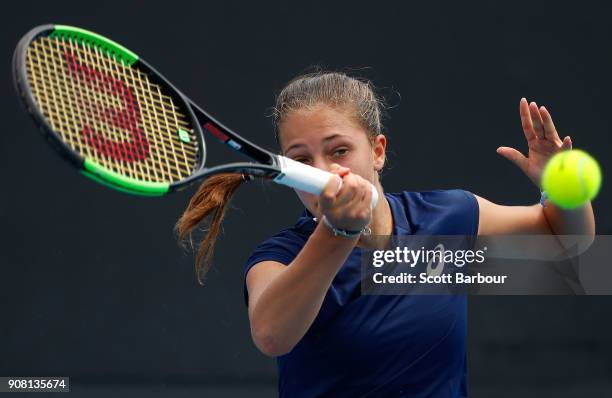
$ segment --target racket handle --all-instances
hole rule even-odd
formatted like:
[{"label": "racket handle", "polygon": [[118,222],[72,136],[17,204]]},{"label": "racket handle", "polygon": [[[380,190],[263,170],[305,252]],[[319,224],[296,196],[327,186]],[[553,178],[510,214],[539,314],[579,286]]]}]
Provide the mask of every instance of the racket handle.
[{"label": "racket handle", "polygon": [[[282,172],[273,180],[277,183],[288,186],[295,189],[307,192],[319,196],[329,179],[336,175],[320,169],[298,162],[283,156],[277,156],[279,164]],[[372,195],[371,205],[373,209],[377,204],[379,196],[376,188],[371,183]]]}]

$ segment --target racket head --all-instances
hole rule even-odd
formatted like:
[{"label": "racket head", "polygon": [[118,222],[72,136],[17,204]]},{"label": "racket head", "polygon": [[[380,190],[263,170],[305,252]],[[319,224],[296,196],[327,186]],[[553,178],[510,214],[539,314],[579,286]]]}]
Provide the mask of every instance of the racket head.
[{"label": "racket head", "polygon": [[204,168],[206,149],[202,130],[187,98],[161,75],[133,52],[105,37],[83,29],[62,25],[43,25],[33,29],[22,38],[16,48],[13,61],[13,75],[15,87],[30,114],[49,143],[67,160],[84,174],[98,182],[118,190],[134,194],[160,196],[193,182],[193,175]]}]

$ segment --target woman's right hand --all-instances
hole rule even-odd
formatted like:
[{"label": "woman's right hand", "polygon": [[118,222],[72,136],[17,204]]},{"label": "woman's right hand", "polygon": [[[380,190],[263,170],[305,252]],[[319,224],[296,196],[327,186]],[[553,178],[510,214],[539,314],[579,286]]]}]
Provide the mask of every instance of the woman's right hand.
[{"label": "woman's right hand", "polygon": [[371,183],[357,174],[352,173],[350,169],[334,163],[331,167],[330,172],[337,175],[339,179],[334,178],[329,181],[321,193],[319,199],[320,210],[332,226],[336,228],[351,231],[358,231],[363,229],[370,223],[372,214],[371,199],[372,201],[372,192]]}]

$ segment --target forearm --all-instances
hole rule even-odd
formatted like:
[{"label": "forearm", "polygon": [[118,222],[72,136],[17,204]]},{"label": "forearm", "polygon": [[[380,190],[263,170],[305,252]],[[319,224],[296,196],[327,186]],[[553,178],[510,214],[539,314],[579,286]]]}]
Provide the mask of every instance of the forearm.
[{"label": "forearm", "polygon": [[557,240],[561,246],[565,254],[563,255],[579,255],[588,249],[594,241],[595,233],[595,221],[592,207],[590,202],[579,208],[571,210],[567,210],[560,208],[547,200],[543,212],[550,227],[552,234],[557,236]]},{"label": "forearm", "polygon": [[257,300],[251,314],[251,325],[255,342],[263,352],[273,356],[281,355],[291,350],[304,335],[318,314],[325,296],[336,274],[350,254],[358,239],[335,237],[327,227],[320,223],[296,258],[277,276],[265,288]]},{"label": "forearm", "polygon": [[593,238],[595,234],[595,222],[593,210],[590,202],[579,208],[571,210],[565,210],[555,205],[551,202],[547,200],[543,209],[544,214],[547,220],[553,234],[558,235],[585,235]]}]

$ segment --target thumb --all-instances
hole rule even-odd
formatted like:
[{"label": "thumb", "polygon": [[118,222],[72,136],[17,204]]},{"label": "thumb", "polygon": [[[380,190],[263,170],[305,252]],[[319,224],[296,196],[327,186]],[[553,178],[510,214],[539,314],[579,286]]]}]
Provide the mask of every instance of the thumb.
[{"label": "thumb", "polygon": [[331,163],[329,172],[339,175],[341,178],[348,174],[351,170],[351,169],[340,165],[336,163]]},{"label": "thumb", "polygon": [[522,153],[515,149],[510,147],[497,147],[497,153],[509,160],[513,163],[523,171],[525,172],[527,168],[528,160]]}]

